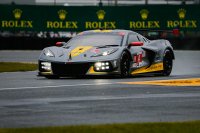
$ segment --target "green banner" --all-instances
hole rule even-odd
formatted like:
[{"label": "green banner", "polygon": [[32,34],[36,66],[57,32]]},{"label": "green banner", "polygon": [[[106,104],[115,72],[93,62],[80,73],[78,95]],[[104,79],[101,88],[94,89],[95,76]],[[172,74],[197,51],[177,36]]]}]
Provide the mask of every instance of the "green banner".
[{"label": "green banner", "polygon": [[183,6],[179,5],[153,5],[143,6],[145,5],[135,6],[104,7],[86,6],[81,7],[79,6],[75,7],[61,6],[33,6],[11,5],[0,5],[0,31],[64,31],[81,31],[95,29],[124,29],[133,30],[146,29],[165,30],[169,30],[174,28],[178,26],[181,30],[188,31],[200,31],[200,5],[187,5]]}]

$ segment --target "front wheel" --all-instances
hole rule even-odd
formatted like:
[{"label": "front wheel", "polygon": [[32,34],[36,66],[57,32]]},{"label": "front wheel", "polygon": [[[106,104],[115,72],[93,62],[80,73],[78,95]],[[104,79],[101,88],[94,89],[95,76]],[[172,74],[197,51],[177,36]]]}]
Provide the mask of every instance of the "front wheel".
[{"label": "front wheel", "polygon": [[130,63],[130,59],[127,53],[125,52],[123,52],[121,58],[120,66],[121,74],[120,75],[122,78],[130,76],[129,75]]},{"label": "front wheel", "polygon": [[162,76],[169,76],[171,73],[173,65],[173,59],[170,51],[168,50],[166,50],[164,55],[163,62],[163,69],[165,69],[161,72]]}]

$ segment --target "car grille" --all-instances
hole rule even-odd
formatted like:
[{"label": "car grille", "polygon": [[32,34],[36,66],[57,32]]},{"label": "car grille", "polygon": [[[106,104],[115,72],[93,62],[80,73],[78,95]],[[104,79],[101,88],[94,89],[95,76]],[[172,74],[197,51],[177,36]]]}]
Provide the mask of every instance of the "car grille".
[{"label": "car grille", "polygon": [[54,74],[59,75],[85,75],[89,69],[92,64],[93,63],[70,63],[66,64],[60,63],[54,63],[50,64],[52,65],[52,70]]}]

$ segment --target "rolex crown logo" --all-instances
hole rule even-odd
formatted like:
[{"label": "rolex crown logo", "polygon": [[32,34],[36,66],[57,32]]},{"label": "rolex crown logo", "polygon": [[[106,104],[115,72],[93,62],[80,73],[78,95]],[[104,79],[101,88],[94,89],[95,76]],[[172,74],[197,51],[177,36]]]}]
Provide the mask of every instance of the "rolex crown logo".
[{"label": "rolex crown logo", "polygon": [[16,10],[13,10],[13,14],[15,18],[16,19],[20,19],[22,14],[22,10],[18,9],[14,9]]},{"label": "rolex crown logo", "polygon": [[140,11],[141,17],[144,21],[145,20],[148,18],[149,11],[145,9],[143,9]]},{"label": "rolex crown logo", "polygon": [[97,16],[99,20],[103,20],[105,16],[105,14],[106,14],[104,10],[100,10],[98,11],[97,12]]},{"label": "rolex crown logo", "polygon": [[186,10],[184,9],[179,9],[177,12],[180,19],[184,19],[186,15]]},{"label": "rolex crown logo", "polygon": [[66,18],[67,11],[63,10],[59,10],[58,13],[60,19],[63,20]]}]

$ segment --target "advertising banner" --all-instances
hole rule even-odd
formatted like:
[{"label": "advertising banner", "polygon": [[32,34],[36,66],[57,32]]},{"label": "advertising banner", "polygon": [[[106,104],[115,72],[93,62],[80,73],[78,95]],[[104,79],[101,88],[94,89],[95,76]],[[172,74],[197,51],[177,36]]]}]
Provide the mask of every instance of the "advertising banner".
[{"label": "advertising banner", "polygon": [[80,31],[96,29],[117,29],[138,30],[143,29],[164,30],[168,30],[173,29],[177,27],[184,31],[200,31],[200,5],[156,5],[120,6],[113,6],[109,7],[107,6],[103,7],[91,6],[79,6],[75,7],[67,6],[49,6],[7,5],[0,5],[0,31],[73,31]]}]

